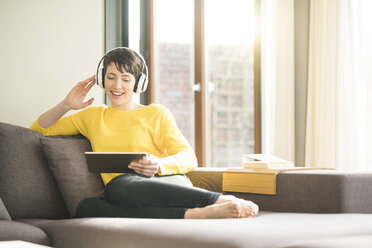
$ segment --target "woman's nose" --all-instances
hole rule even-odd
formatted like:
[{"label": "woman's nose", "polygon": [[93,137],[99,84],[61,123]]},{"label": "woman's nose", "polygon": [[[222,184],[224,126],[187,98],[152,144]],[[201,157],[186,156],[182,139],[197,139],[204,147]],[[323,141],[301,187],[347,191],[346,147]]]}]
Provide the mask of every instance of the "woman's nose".
[{"label": "woman's nose", "polygon": [[114,83],[114,87],[116,88],[120,88],[122,85],[122,83],[120,79],[116,79]]}]

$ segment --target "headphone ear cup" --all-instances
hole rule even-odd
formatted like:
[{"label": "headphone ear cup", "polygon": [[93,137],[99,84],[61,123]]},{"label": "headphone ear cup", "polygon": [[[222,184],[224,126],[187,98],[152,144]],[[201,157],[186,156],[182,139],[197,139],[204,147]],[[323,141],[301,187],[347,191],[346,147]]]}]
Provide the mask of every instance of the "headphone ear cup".
[{"label": "headphone ear cup", "polygon": [[97,85],[101,87],[102,88],[104,88],[104,68],[103,68],[99,69],[99,70],[96,76],[96,81]]},{"label": "headphone ear cup", "polygon": [[136,93],[141,93],[145,91],[147,87],[147,76],[143,73],[141,73],[136,83],[136,85],[134,91]]},{"label": "headphone ear cup", "polygon": [[101,73],[101,83],[103,90],[105,87],[105,70],[106,69],[102,68]]}]

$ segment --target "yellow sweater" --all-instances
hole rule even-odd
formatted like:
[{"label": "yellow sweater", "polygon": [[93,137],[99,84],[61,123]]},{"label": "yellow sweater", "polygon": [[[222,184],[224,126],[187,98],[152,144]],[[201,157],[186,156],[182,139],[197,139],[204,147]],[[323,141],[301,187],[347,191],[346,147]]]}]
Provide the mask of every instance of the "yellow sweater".
[{"label": "yellow sweater", "polygon": [[[117,109],[111,106],[90,107],[79,112],[59,119],[55,124],[48,128],[44,129],[38,123],[39,118],[31,125],[30,129],[37,131],[46,136],[55,135],[72,135],[80,133],[90,140],[92,146],[92,150],[98,152],[146,152],[160,158],[160,167],[158,173],[160,175],[179,174],[189,172],[197,167],[197,162],[196,157],[191,147],[178,128],[174,118],[170,111],[165,106],[158,104],[151,104],[135,110],[123,110]],[[100,173],[105,186],[111,180],[122,173]]]}]

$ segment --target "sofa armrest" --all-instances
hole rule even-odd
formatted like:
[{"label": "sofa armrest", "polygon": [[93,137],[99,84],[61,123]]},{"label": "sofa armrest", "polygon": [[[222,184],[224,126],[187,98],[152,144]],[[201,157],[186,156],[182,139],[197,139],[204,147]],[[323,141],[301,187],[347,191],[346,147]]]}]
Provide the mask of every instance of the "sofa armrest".
[{"label": "sofa armrest", "polygon": [[[0,220],[0,241],[20,240],[32,243],[39,244],[50,247],[52,245],[52,241],[50,237],[40,228],[26,223],[22,223],[17,221],[10,221]],[[14,244],[10,246],[4,246],[5,247],[21,247]],[[3,247],[1,244],[0,247]]]},{"label": "sofa armrest", "polygon": [[250,200],[258,204],[261,210],[267,211],[282,212],[324,213],[372,213],[372,173],[349,172],[334,170],[320,170],[283,172],[277,175],[276,195],[270,195],[249,193],[227,192],[222,192],[223,175],[225,168],[199,168],[194,171],[188,173],[187,175],[195,186],[209,190],[226,194],[231,194],[244,199]]},{"label": "sofa armrest", "polygon": [[222,181],[223,173],[225,170],[225,168],[206,168],[200,167],[186,174],[192,182],[193,186],[206,189],[211,191],[218,192],[222,192]]},{"label": "sofa armrest", "polygon": [[0,199],[0,220],[6,220],[10,221],[12,220],[11,217],[8,212],[1,198]]}]

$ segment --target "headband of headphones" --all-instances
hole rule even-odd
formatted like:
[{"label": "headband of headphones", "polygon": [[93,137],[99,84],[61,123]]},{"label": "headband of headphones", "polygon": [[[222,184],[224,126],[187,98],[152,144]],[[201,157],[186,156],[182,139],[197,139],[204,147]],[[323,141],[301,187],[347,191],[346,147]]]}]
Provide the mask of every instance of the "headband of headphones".
[{"label": "headband of headphones", "polygon": [[113,51],[117,50],[124,49],[134,52],[142,61],[144,65],[144,71],[140,73],[140,74],[136,79],[136,81],[133,92],[137,93],[141,93],[145,91],[146,91],[148,83],[148,69],[145,61],[143,57],[137,52],[129,48],[125,47],[118,47],[111,50],[104,55],[99,62],[97,67],[96,78],[96,83],[102,88],[106,87],[105,86],[104,78],[105,74],[103,63],[104,60],[107,55]]}]

